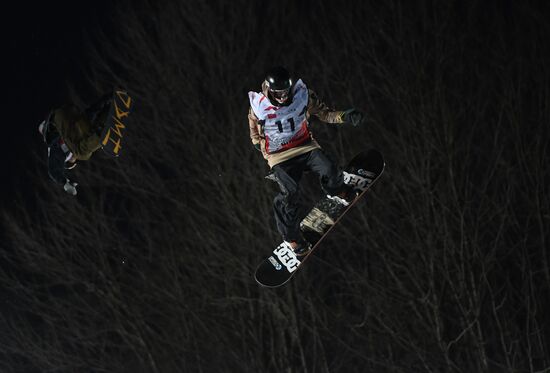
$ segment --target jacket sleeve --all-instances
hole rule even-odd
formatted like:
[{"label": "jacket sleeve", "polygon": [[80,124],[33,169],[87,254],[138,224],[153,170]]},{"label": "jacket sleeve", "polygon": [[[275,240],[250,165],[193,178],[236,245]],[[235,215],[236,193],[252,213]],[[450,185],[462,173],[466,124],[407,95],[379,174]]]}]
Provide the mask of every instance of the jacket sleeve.
[{"label": "jacket sleeve", "polygon": [[57,142],[53,142],[48,149],[48,174],[53,181],[59,184],[63,184],[67,181],[67,177],[65,175],[65,154]]},{"label": "jacket sleeve", "polygon": [[309,98],[308,103],[307,112],[309,116],[313,115],[317,117],[322,121],[328,123],[335,123],[339,124],[343,123],[344,111],[337,111],[330,108],[322,101],[318,97],[316,93],[312,90],[308,90]]},{"label": "jacket sleeve", "polygon": [[260,124],[260,121],[254,113],[250,107],[248,115],[249,127],[251,141],[254,147],[258,150],[260,150],[264,158],[267,159],[267,153],[265,147],[265,136],[263,132],[263,128]]},{"label": "jacket sleeve", "polygon": [[248,117],[249,125],[250,137],[253,145],[255,146],[260,143],[261,136],[260,135],[258,127],[259,121],[258,119],[252,110],[252,108],[249,108]]}]

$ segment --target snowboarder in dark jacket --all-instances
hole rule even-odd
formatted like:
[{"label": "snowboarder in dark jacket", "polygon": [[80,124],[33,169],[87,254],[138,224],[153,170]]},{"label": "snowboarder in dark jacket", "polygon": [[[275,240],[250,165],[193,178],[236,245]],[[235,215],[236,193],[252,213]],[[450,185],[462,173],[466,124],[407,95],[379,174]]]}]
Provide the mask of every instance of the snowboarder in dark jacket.
[{"label": "snowboarder in dark jacket", "polygon": [[100,135],[108,115],[110,108],[112,93],[108,93],[100,98],[97,102],[82,112],[75,105],[66,105],[51,111],[46,119],[39,126],[39,131],[42,135],[48,147],[48,173],[51,179],[58,184],[63,185],[65,191],[72,195],[77,195],[77,183],[70,181],[66,174],[66,170],[74,168],[78,160],[88,160],[94,152],[101,147]]},{"label": "snowboarder in dark jacket", "polygon": [[364,116],[362,112],[352,109],[341,111],[332,110],[318,98],[314,91],[310,90],[301,79],[294,81],[288,71],[282,67],[275,67],[267,72],[261,92],[249,92],[250,109],[248,116],[251,142],[257,150],[261,151],[272,171],[270,177],[279,183],[280,193],[275,197],[273,205],[277,227],[284,240],[299,257],[307,254],[311,248],[301,234],[300,225],[302,208],[299,193],[299,182],[304,171],[309,169],[319,176],[323,188],[328,194],[345,205],[355,197],[355,192],[344,183],[343,172],[325,154],[314,138],[309,127],[309,117],[314,115],[324,122],[357,126],[362,123]]}]

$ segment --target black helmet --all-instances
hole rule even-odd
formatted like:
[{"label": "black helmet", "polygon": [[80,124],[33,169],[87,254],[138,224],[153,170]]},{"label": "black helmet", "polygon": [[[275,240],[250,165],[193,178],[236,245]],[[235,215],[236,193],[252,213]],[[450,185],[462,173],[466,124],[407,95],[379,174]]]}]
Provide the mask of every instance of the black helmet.
[{"label": "black helmet", "polygon": [[277,106],[284,105],[290,103],[291,99],[290,95],[293,82],[289,72],[284,68],[279,66],[273,68],[269,70],[266,74],[265,82],[268,88],[268,97],[273,104]]}]

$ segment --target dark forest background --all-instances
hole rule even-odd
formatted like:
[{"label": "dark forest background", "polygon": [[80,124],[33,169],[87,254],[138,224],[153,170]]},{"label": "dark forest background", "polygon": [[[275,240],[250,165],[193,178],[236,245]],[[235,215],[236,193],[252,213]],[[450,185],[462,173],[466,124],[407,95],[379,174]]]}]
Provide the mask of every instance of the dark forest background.
[{"label": "dark forest background", "polygon": [[[47,179],[45,149],[35,129],[39,121],[24,124],[32,136],[16,176],[4,183],[12,186],[1,216],[3,239],[0,246],[0,372],[550,372],[550,273],[548,253],[550,229],[549,121],[550,117],[549,12],[521,1],[337,1],[211,1],[134,2],[110,4],[83,27],[70,23],[79,40],[64,47],[66,65],[60,91],[34,93],[42,103],[74,102],[83,108],[114,86],[127,88],[136,101],[122,156],[115,160],[99,152],[88,162],[81,162],[70,176],[81,185],[75,199]],[[261,289],[253,280],[253,269],[279,241],[270,206],[277,187],[264,180],[268,167],[249,142],[247,91],[259,89],[266,68],[279,64],[287,66],[334,108],[356,107],[366,112],[368,120],[360,129],[312,122],[313,132],[326,151],[342,164],[362,149],[374,147],[385,153],[387,169],[366,199],[349,213],[304,268],[283,289]],[[308,204],[322,195],[316,179],[308,174],[303,185]]]}]

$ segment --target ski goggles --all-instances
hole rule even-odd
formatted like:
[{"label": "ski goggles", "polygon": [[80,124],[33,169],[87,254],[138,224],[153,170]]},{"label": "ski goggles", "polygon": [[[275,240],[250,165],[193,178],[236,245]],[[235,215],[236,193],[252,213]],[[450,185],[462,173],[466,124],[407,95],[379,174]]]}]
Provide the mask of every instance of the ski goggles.
[{"label": "ski goggles", "polygon": [[290,91],[290,88],[286,88],[288,89],[277,90],[273,89],[269,89],[269,91],[273,98],[282,103],[288,99]]}]

